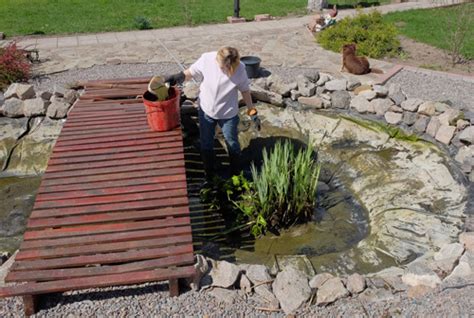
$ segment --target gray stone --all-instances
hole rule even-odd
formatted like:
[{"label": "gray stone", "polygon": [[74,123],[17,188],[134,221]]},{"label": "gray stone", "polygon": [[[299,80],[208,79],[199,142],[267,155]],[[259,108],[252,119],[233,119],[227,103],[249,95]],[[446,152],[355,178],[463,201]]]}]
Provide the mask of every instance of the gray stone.
[{"label": "gray stone", "polygon": [[23,112],[25,117],[27,117],[44,116],[46,113],[47,107],[50,103],[40,98],[36,98],[32,99],[24,100],[23,105]]},{"label": "gray stone", "polygon": [[240,271],[239,267],[234,264],[230,263],[226,261],[220,261],[215,263],[215,266],[211,269],[210,274],[212,278],[212,285],[218,287],[229,288],[234,285],[237,281],[239,277]]},{"label": "gray stone", "polygon": [[375,276],[381,277],[385,279],[387,277],[402,276],[404,273],[404,269],[397,267],[392,267],[394,266],[387,268],[380,271],[376,273],[367,275],[368,276],[370,277]]},{"label": "gray stone", "polygon": [[363,96],[365,98],[369,101],[370,101],[376,98],[376,92],[375,92],[372,90],[366,90],[368,91],[364,91],[359,94],[359,96]]},{"label": "gray stone", "polygon": [[324,86],[326,82],[327,82],[331,79],[330,78],[327,74],[320,74],[318,81],[316,83],[317,86]]},{"label": "gray stone", "polygon": [[209,271],[209,265],[206,259],[203,255],[199,254],[196,254],[195,258],[196,260],[194,266],[195,270],[195,274],[192,278],[190,284],[191,288],[194,290],[199,290],[200,288],[200,284],[202,277],[208,273]]},{"label": "gray stone", "polygon": [[298,102],[311,108],[320,109],[323,107],[322,100],[322,99],[316,96],[308,97],[302,96],[298,98]]},{"label": "gray stone", "polygon": [[299,99],[298,98],[302,95],[298,92],[300,91],[295,90],[291,90],[290,95],[291,100],[295,101]]},{"label": "gray stone", "polygon": [[9,86],[7,90],[4,94],[5,99],[16,98],[23,100],[35,97],[35,93],[33,85],[16,83],[14,83]]},{"label": "gray stone", "polygon": [[320,77],[320,75],[319,71],[307,71],[304,76],[311,82],[313,83],[317,83]]},{"label": "gray stone", "polygon": [[374,85],[372,89],[375,93],[376,91],[377,97],[386,97],[388,94],[388,88],[387,88],[384,86],[378,85]]},{"label": "gray stone", "polygon": [[247,294],[251,294],[252,292],[252,284],[248,278],[245,274],[241,274],[239,285],[239,288],[245,292]]},{"label": "gray stone", "polygon": [[402,120],[406,125],[411,126],[417,121],[418,115],[419,114],[415,113],[409,111],[405,111],[403,114],[403,116]]},{"label": "gray stone", "polygon": [[330,190],[330,188],[326,183],[319,181],[318,180],[317,187],[317,191],[320,192],[326,192]]},{"label": "gray stone", "polygon": [[440,102],[435,102],[435,109],[437,113],[443,113],[448,110],[453,108],[450,107],[450,106],[444,103]]},{"label": "gray stone", "polygon": [[280,95],[270,91],[268,91],[257,86],[253,85],[251,85],[251,93],[252,97],[260,101],[265,102],[271,104],[275,106],[283,107],[284,106],[283,97]]},{"label": "gray stone", "polygon": [[316,275],[310,280],[309,285],[311,288],[316,289],[320,288],[326,281],[334,277],[332,274],[328,273],[321,273]]},{"label": "gray stone", "polygon": [[298,85],[296,82],[288,84],[289,83],[284,83],[282,79],[277,75],[271,75],[271,76],[267,78],[267,84],[270,90],[271,91],[283,96],[284,97],[289,97],[291,93],[291,91],[297,89]]},{"label": "gray stone", "polygon": [[351,100],[350,105],[350,107],[355,109],[358,112],[362,114],[367,113],[371,107],[369,107],[370,103],[365,97],[359,95],[357,96]]},{"label": "gray stone", "polygon": [[435,137],[441,125],[438,118],[436,117],[431,117],[430,121],[427,127],[426,132],[429,135],[433,137]]},{"label": "gray stone", "polygon": [[467,121],[462,119],[459,119],[456,123],[456,127],[458,131],[461,131],[470,125],[470,122]]},{"label": "gray stone", "polygon": [[415,98],[409,98],[401,103],[401,106],[404,110],[412,112],[417,112],[419,105],[423,104],[423,100]]},{"label": "gray stone", "polygon": [[272,286],[275,296],[279,300],[281,307],[286,314],[291,314],[303,305],[311,296],[311,292],[306,275],[302,272],[290,267],[289,267],[278,274]]},{"label": "gray stone", "polygon": [[435,103],[431,101],[429,101],[422,103],[418,108],[418,113],[423,115],[432,116],[436,113]]},{"label": "gray stone", "polygon": [[474,142],[474,126],[470,126],[466,128],[460,133],[459,138],[462,142],[465,142],[469,144],[473,144]]},{"label": "gray stone", "polygon": [[36,98],[41,98],[46,101],[49,101],[53,95],[51,92],[47,91],[40,91],[36,92]]},{"label": "gray stone", "polygon": [[245,270],[246,275],[251,282],[255,286],[254,289],[255,293],[264,298],[266,302],[273,305],[273,307],[278,306],[279,302],[271,292],[271,288],[272,278],[267,267],[263,265],[249,265]]},{"label": "gray stone", "polygon": [[381,116],[383,116],[390,108],[390,107],[394,105],[392,100],[384,98],[376,98],[371,101],[372,106],[375,111],[376,115]]},{"label": "gray stone", "polygon": [[263,89],[268,90],[267,79],[268,78],[259,78],[255,79],[252,79],[252,84],[257,86]]},{"label": "gray stone", "polygon": [[416,132],[420,133],[424,133],[425,132],[427,127],[430,120],[430,117],[424,115],[420,115],[414,124],[413,127],[415,131]]},{"label": "gray stone", "polygon": [[316,274],[311,262],[306,255],[276,255],[276,260],[280,271],[284,270],[290,267],[296,269],[301,272],[306,274],[308,278],[313,276]]},{"label": "gray stone", "polygon": [[316,95],[321,95],[327,92],[328,92],[324,86],[317,86],[316,89]]},{"label": "gray stone", "polygon": [[357,273],[354,273],[347,278],[347,281],[346,286],[350,293],[354,295],[362,292],[366,287],[366,282],[365,278],[361,275]]},{"label": "gray stone", "polygon": [[305,76],[301,75],[299,75],[296,80],[297,80],[298,90],[302,96],[306,96],[307,97],[312,96],[315,94],[316,90],[316,85],[310,82]]},{"label": "gray stone", "polygon": [[337,80],[332,80],[325,83],[325,88],[330,91],[343,90],[345,90],[347,87],[347,80],[345,79],[335,79]]},{"label": "gray stone", "polygon": [[15,259],[18,252],[17,250],[5,263],[1,264],[0,269],[0,287],[4,287],[6,286],[5,279],[9,272],[15,260]]},{"label": "gray stone", "polygon": [[397,105],[401,105],[402,102],[406,100],[406,97],[404,93],[402,92],[401,87],[399,84],[391,84],[389,87],[388,97]]},{"label": "gray stone", "polygon": [[389,111],[402,114],[404,112],[402,108],[398,106],[394,105],[390,107],[389,110]]},{"label": "gray stone", "polygon": [[437,131],[435,137],[435,139],[444,144],[449,145],[450,142],[454,136],[455,130],[456,132],[456,127],[452,126],[445,125],[441,125]]},{"label": "gray stone", "polygon": [[429,287],[434,288],[441,283],[441,280],[433,270],[423,262],[417,262],[409,265],[405,272],[405,273],[402,277],[402,281],[409,286],[413,286],[424,285]]},{"label": "gray stone", "polygon": [[63,98],[66,103],[71,104],[71,105],[75,103],[75,101],[79,98],[79,94],[77,91],[73,90],[67,90]]},{"label": "gray stone", "polygon": [[48,106],[46,114],[49,118],[56,119],[61,119],[66,117],[71,105],[59,99],[53,97],[52,100],[51,104]]},{"label": "gray stone", "polygon": [[449,108],[444,112],[440,115],[438,117],[439,120],[442,125],[450,125],[455,126],[458,120],[463,118],[463,113],[457,109]]},{"label": "gray stone", "polygon": [[360,80],[356,78],[352,77],[350,77],[347,81],[347,90],[351,91],[360,86],[361,84]]},{"label": "gray stone", "polygon": [[64,86],[60,85],[55,85],[54,87],[53,94],[54,96],[59,97],[64,97],[67,92],[67,90]]},{"label": "gray stone", "polygon": [[392,301],[394,297],[390,290],[384,289],[368,288],[358,296],[358,299],[363,302],[367,304],[382,302],[387,302]]},{"label": "gray stone", "polygon": [[472,146],[463,146],[458,149],[458,153],[455,155],[454,159],[458,162],[462,164],[463,163],[467,160],[474,157],[474,146],[470,145]]},{"label": "gray stone", "polygon": [[317,299],[316,301],[317,305],[326,305],[332,303],[341,298],[349,296],[349,292],[344,286],[342,282],[339,278],[335,277],[328,280],[318,289],[317,295]]},{"label": "gray stone", "polygon": [[3,115],[7,117],[14,118],[22,117],[24,116],[24,112],[23,107],[24,107],[24,103],[23,101],[19,99],[14,97],[6,100],[3,106]]},{"label": "gray stone", "polygon": [[460,258],[459,262],[450,275],[445,278],[445,281],[452,281],[458,278],[466,277],[471,276],[474,274],[474,253],[470,251],[466,251],[466,253]]},{"label": "gray stone", "polygon": [[335,91],[331,93],[331,100],[333,108],[348,109],[351,102],[351,95],[346,91]]},{"label": "gray stone", "polygon": [[402,292],[407,290],[408,288],[408,286],[407,285],[403,283],[401,276],[387,276],[389,277],[384,277],[383,279],[389,286],[392,290],[394,292]]},{"label": "gray stone", "polygon": [[385,113],[384,117],[387,122],[387,123],[395,125],[399,124],[402,120],[403,116],[403,114],[390,111],[389,111]]},{"label": "gray stone", "polygon": [[238,294],[234,291],[221,288],[213,288],[209,293],[213,296],[220,302],[226,303],[227,304],[231,304],[235,303],[238,298]]}]

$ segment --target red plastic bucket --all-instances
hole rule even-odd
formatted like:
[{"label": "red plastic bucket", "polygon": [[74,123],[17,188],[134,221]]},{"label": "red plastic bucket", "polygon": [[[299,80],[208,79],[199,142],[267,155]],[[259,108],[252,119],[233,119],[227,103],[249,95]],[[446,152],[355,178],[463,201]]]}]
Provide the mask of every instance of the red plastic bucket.
[{"label": "red plastic bucket", "polygon": [[180,92],[178,88],[174,87],[170,91],[170,99],[163,101],[151,101],[146,98],[150,95],[147,91],[143,96],[143,100],[147,116],[148,125],[152,131],[168,131],[180,125],[180,112],[179,108]]}]

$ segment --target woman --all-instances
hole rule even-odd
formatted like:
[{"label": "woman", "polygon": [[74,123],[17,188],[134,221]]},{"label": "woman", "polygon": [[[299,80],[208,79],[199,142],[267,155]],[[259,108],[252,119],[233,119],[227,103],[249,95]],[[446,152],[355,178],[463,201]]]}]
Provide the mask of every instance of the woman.
[{"label": "woman", "polygon": [[172,85],[179,84],[196,76],[202,76],[203,80],[200,86],[199,103],[199,114],[201,153],[207,181],[212,181],[214,173],[214,148],[213,148],[216,124],[221,127],[229,154],[231,175],[240,173],[239,164],[241,151],[238,139],[238,131],[237,127],[239,122],[238,109],[238,91],[240,91],[247,108],[247,113],[259,128],[259,121],[256,110],[253,105],[249,86],[250,82],[245,69],[245,65],[241,62],[238,50],[232,47],[222,47],[217,51],[205,53],[193,64],[183,72],[165,77],[165,81]]}]

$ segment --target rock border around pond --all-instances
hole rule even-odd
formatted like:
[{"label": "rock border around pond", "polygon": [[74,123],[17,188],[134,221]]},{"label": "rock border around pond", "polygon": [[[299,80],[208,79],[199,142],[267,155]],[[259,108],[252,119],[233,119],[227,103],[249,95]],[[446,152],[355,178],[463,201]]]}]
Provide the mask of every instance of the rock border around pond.
[{"label": "rock border around pond", "polygon": [[196,255],[196,262],[195,266],[197,274],[191,285],[193,289],[209,293],[219,301],[228,304],[232,304],[239,298],[255,295],[261,301],[261,307],[269,311],[277,311],[281,310],[286,314],[292,314],[296,313],[305,306],[326,306],[348,297],[357,297],[365,302],[394,299],[398,293],[406,293],[408,297],[416,299],[430,292],[442,290],[462,284],[463,280],[471,278],[474,273],[474,232],[463,232],[459,237],[459,242],[448,244],[435,253],[421,257],[404,267],[391,267],[378,272],[365,275],[356,273],[346,276],[335,276],[329,273],[319,273],[313,276],[289,264],[272,276],[270,269],[263,265],[243,264],[238,265],[205,257],[200,254]]}]

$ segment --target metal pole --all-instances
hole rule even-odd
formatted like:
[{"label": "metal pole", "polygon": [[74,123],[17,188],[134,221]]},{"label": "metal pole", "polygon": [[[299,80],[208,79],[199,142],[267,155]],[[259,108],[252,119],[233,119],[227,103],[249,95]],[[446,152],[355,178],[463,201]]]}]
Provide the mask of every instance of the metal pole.
[{"label": "metal pole", "polygon": [[234,0],[234,16],[235,18],[239,18],[240,5],[238,4],[240,4],[240,0]]}]

